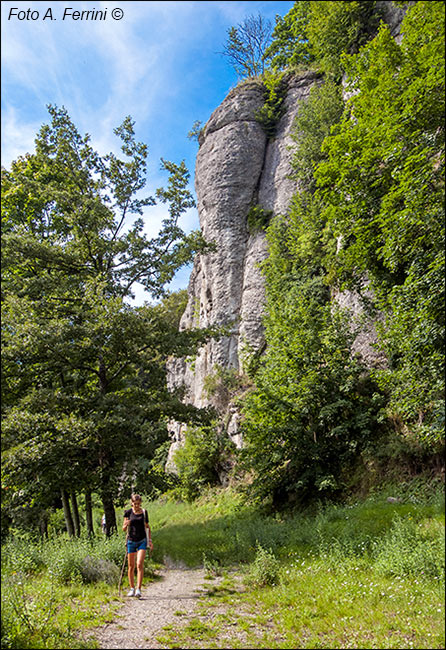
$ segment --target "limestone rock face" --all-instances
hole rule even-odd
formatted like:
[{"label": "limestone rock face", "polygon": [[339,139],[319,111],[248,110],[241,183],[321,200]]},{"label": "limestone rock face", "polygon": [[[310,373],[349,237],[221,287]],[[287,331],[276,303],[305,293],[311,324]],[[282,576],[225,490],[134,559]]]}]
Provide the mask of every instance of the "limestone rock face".
[{"label": "limestone rock face", "polygon": [[[264,286],[259,266],[266,256],[265,234],[261,231],[249,233],[247,225],[247,216],[251,207],[258,205],[274,214],[286,213],[296,185],[289,177],[291,173],[292,146],[291,130],[301,103],[307,98],[312,86],[320,81],[319,74],[307,72],[298,77],[294,76],[287,79],[283,115],[278,124],[275,138],[268,139],[254,114],[264,104],[264,89],[257,81],[247,81],[234,88],[211,116],[203,130],[196,162],[195,183],[200,224],[204,237],[216,245],[216,252],[196,257],[188,288],[189,300],[180,324],[180,329],[213,325],[226,325],[229,335],[210,342],[202,348],[194,361],[174,360],[169,367],[170,388],[185,386],[185,401],[200,407],[213,404],[212,399],[204,389],[205,377],[214,372],[216,367],[240,370],[244,349],[258,350],[264,343],[262,320],[264,300]],[[170,429],[173,441],[168,468],[174,450],[180,445],[184,436],[183,425],[172,422]],[[236,443],[240,444],[237,413],[231,413],[229,420],[228,432]]]},{"label": "limestone rock face", "polygon": [[[184,401],[199,407],[212,405],[219,409],[225,431],[238,447],[242,444],[239,425],[240,415],[233,403],[226,404],[224,414],[216,397],[206,391],[206,378],[213,375],[218,368],[241,374],[245,350],[261,350],[265,344],[262,321],[265,298],[264,285],[259,265],[268,255],[263,231],[248,232],[247,219],[250,207],[259,206],[275,214],[286,214],[297,185],[290,177],[293,140],[291,136],[293,124],[302,104],[307,98],[313,85],[322,83],[321,76],[314,72],[306,72],[299,75],[289,75],[285,80],[284,110],[273,139],[267,138],[255,114],[265,102],[264,89],[258,81],[246,81],[232,90],[211,116],[199,137],[200,146],[196,163],[195,182],[200,223],[204,237],[217,245],[214,253],[196,256],[188,288],[189,299],[179,329],[217,325],[227,326],[227,336],[211,341],[201,349],[194,360],[176,359],[169,364],[168,380],[171,389],[184,387]],[[374,324],[366,315],[359,295],[351,291],[336,292],[332,296],[333,302],[351,313],[351,326],[356,335],[353,352],[359,354],[368,367],[377,367],[386,362],[375,349],[376,335]],[[397,42],[401,41],[400,25],[406,11],[387,1],[378,1],[377,6]],[[174,471],[173,453],[184,442],[185,426],[173,421],[170,425],[172,444],[166,468]]]},{"label": "limestone rock face", "polygon": [[400,43],[402,38],[401,31],[401,24],[409,6],[415,3],[409,1],[406,6],[402,7],[396,6],[394,3],[387,0],[378,0],[376,3],[376,9],[380,12],[382,20],[388,25],[391,34],[398,43]]}]

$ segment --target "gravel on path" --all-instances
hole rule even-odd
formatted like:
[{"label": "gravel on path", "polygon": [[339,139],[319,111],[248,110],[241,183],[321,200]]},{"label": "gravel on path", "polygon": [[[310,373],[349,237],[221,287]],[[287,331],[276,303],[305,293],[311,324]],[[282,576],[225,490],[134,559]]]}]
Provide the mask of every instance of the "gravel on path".
[{"label": "gravel on path", "polygon": [[201,587],[207,573],[203,568],[198,569],[165,569],[160,572],[158,579],[142,587],[142,597],[139,599],[132,597],[127,598],[114,621],[103,626],[96,631],[94,635],[102,649],[134,649],[138,648],[157,649],[167,647],[157,642],[156,637],[163,635],[163,627],[174,622],[178,622],[178,616],[180,611],[183,620],[193,613],[197,605],[200,595],[206,593],[206,589]]}]

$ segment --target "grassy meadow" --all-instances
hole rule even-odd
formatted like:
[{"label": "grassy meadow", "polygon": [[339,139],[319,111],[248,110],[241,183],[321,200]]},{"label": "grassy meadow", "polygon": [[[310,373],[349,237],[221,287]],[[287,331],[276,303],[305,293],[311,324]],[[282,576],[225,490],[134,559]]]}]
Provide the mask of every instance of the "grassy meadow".
[{"label": "grassy meadow", "polygon": [[[341,505],[326,505],[311,512],[282,516],[266,516],[254,507],[244,504],[240,495],[232,490],[211,490],[191,504],[164,499],[148,504],[155,548],[153,559],[147,559],[146,585],[153,569],[166,562],[193,567],[203,565],[207,570],[206,595],[201,599],[194,618],[185,622],[179,609],[176,624],[163,630],[158,639],[168,648],[444,648],[444,501],[442,484],[429,481],[415,480],[372,493],[365,499]],[[2,548],[2,648],[92,648],[91,628],[113,618],[121,602],[117,594],[124,547],[122,532],[107,540],[102,537],[69,540],[64,534],[56,534],[42,542],[19,536],[7,539]]]}]

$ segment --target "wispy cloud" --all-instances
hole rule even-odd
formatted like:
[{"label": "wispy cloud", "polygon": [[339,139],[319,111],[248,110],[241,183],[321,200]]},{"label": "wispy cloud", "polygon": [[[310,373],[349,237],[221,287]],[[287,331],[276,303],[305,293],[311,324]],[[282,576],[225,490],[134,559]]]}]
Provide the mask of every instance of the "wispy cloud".
[{"label": "wispy cloud", "polygon": [[[112,151],[120,154],[120,143],[112,131],[129,114],[136,122],[136,138],[148,143],[150,184],[146,193],[153,194],[156,188],[167,183],[167,174],[159,170],[160,156],[179,162],[183,157],[192,172],[197,146],[187,140],[186,135],[196,119],[206,120],[237,79],[220,55],[228,26],[240,22],[247,14],[266,11],[270,16],[281,8],[282,15],[292,6],[293,2],[211,1],[129,1],[111,4],[123,8],[124,16],[119,22],[110,18],[112,5],[104,0],[96,2],[73,0],[69,2],[8,0],[2,2],[2,163],[8,167],[13,159],[33,149],[33,140],[41,124],[48,121],[47,104],[64,105],[81,133],[90,132],[93,146],[102,154]],[[108,9],[108,19],[103,21],[61,21],[65,5],[77,10]],[[44,13],[50,8],[57,20],[8,20],[10,7]],[[151,209],[144,215],[148,236],[154,236],[168,208],[162,205]],[[187,232],[198,226],[197,211],[191,210],[184,216],[183,227]]]},{"label": "wispy cloud", "polygon": [[[74,10],[108,9],[108,19],[103,21],[86,21],[60,20],[66,3],[56,2],[9,0],[2,3],[3,103],[7,115],[13,108],[15,116],[23,122],[26,130],[36,122],[36,113],[41,120],[46,118],[45,105],[50,102],[65,106],[80,129],[91,133],[101,152],[117,146],[111,130],[129,113],[140,123],[157,128],[152,122],[165,106],[171,113],[174,102],[178,103],[179,117],[183,117],[180,102],[186,98],[190,87],[198,89],[202,81],[212,85],[212,74],[204,67],[209,56],[217,61],[226,33],[225,28],[258,8],[292,4],[287,2],[210,2],[196,1],[122,2],[124,17],[119,22],[110,18],[111,8],[108,2],[69,2]],[[8,20],[9,9],[14,6],[40,12],[41,17],[50,7],[56,20]],[[5,128],[4,162],[8,164],[9,138]],[[215,70],[216,79],[221,72]]]},{"label": "wispy cloud", "polygon": [[2,140],[4,144],[2,147],[2,156],[4,154],[5,164],[9,165],[9,163],[25,153],[32,150],[34,146],[34,139],[39,126],[38,122],[32,122],[25,124],[18,118],[17,113],[13,107],[9,105],[5,109],[2,118]]},{"label": "wispy cloud", "polygon": [[[196,37],[199,15],[202,11],[196,2],[127,2],[123,4],[125,15],[121,21],[67,22],[6,20],[11,6],[25,4],[18,2],[3,2],[2,9],[4,26],[2,39],[4,80],[3,104],[7,112],[13,110],[26,124],[28,109],[19,99],[26,93],[29,102],[40,108],[40,115],[44,115],[44,107],[48,102],[66,106],[79,128],[93,133],[97,146],[104,151],[116,145],[111,130],[129,113],[139,122],[148,122],[156,107],[174,94],[183,81],[177,76],[185,55],[184,50]],[[30,2],[26,5],[42,14],[48,7],[52,8],[54,16],[60,17],[63,3]],[[108,3],[72,2],[74,9],[108,8]],[[5,129],[4,156],[8,154],[8,135]],[[206,21],[201,20],[202,29]]]}]

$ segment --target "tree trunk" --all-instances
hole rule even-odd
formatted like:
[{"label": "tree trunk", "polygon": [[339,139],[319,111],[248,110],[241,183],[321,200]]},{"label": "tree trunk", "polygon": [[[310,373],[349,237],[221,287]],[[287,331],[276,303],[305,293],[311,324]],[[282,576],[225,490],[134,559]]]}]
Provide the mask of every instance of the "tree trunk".
[{"label": "tree trunk", "polygon": [[39,528],[41,537],[44,538],[48,538],[48,516],[46,512],[43,512],[40,517],[39,524]]},{"label": "tree trunk", "polygon": [[85,504],[86,520],[87,532],[89,536],[94,536],[93,518],[92,511],[91,491],[85,491]]},{"label": "tree trunk", "polygon": [[105,515],[106,525],[106,536],[108,537],[117,530],[116,518],[114,506],[112,496],[107,492],[103,491],[101,495],[102,497],[102,502]]},{"label": "tree trunk", "polygon": [[63,489],[61,489],[61,495],[63,508],[65,519],[66,527],[69,537],[74,537],[74,526],[70,507],[69,498],[67,492]]},{"label": "tree trunk", "polygon": [[[108,450],[101,447],[99,455],[99,464],[101,472],[101,483],[102,487],[100,492],[105,518],[105,531],[107,538],[117,530],[115,510],[114,507],[112,493],[109,488],[110,474],[110,468],[113,464]],[[99,357],[99,389],[102,395],[107,394],[108,385],[107,370],[101,354]]]},{"label": "tree trunk", "polygon": [[80,537],[81,531],[79,512],[77,501],[76,493],[73,491],[71,493],[71,501],[73,513],[73,517],[75,533],[76,537]]}]

